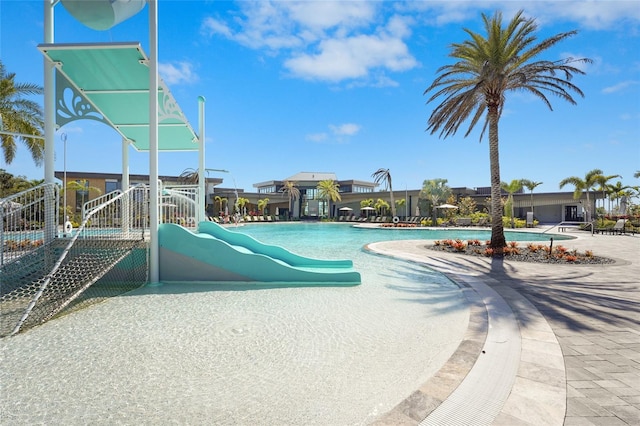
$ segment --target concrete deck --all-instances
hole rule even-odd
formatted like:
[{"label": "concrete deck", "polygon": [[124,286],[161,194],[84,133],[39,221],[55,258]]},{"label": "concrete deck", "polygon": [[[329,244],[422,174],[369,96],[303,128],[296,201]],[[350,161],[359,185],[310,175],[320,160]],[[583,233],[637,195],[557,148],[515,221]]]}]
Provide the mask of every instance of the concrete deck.
[{"label": "concrete deck", "polygon": [[617,263],[608,265],[550,265],[465,256],[425,249],[425,240],[394,241],[371,244],[368,248],[375,252],[419,263],[441,272],[460,284],[471,303],[471,318],[466,336],[447,364],[432,378],[393,410],[377,421],[376,425],[454,424],[477,425],[638,425],[640,419],[640,235],[594,235],[579,231],[570,231],[576,239],[559,243],[569,249],[592,250],[596,255],[614,258]]}]

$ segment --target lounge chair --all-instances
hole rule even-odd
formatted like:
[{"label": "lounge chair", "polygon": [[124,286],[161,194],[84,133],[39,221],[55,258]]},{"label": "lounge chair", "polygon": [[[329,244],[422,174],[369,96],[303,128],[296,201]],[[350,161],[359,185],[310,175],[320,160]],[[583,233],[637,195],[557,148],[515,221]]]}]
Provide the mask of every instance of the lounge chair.
[{"label": "lounge chair", "polygon": [[470,226],[471,224],[471,218],[456,218],[456,225],[459,226]]},{"label": "lounge chair", "polygon": [[624,234],[625,232],[626,219],[618,219],[616,223],[613,227],[610,228],[609,232],[612,234]]}]

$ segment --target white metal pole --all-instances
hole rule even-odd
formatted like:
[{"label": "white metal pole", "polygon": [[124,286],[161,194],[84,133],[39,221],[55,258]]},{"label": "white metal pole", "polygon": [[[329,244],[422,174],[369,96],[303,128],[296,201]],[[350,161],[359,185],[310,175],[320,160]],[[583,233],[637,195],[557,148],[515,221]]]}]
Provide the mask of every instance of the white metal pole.
[{"label": "white metal pole", "polygon": [[[45,140],[44,147],[44,175],[45,183],[54,184],[55,130],[55,99],[54,76],[54,64],[45,57],[43,60],[44,64],[44,122],[45,120],[44,129]],[[55,4],[54,0],[44,0],[44,43],[54,43],[54,8]],[[55,208],[45,210],[45,233],[44,238],[45,242],[49,242],[54,238],[57,226],[57,221],[55,217]],[[45,205],[53,205],[53,203],[46,203]]]},{"label": "white metal pole", "polygon": [[[123,192],[128,190],[130,185],[129,176],[129,142],[124,137],[122,140],[122,165],[121,188]],[[132,204],[127,196],[123,200],[121,215],[121,223],[122,231],[126,233],[129,231],[131,214],[130,209]]]},{"label": "white metal pole", "polygon": [[66,133],[62,133],[61,138],[63,142],[63,167],[64,171],[63,176],[63,218],[63,227],[69,219],[67,215],[67,165],[66,161],[67,143],[67,137]]},{"label": "white metal pole", "polygon": [[197,213],[197,218],[198,223],[204,220],[206,211],[207,197],[205,186],[205,99],[202,95],[198,97],[199,109],[199,172],[198,176],[199,182],[198,197],[199,199],[197,204],[198,208]]},{"label": "white metal pole", "polygon": [[149,279],[151,284],[159,283],[159,252],[158,229],[159,210],[158,159],[158,46],[157,23],[158,22],[157,5],[157,0],[149,0],[149,46],[150,50],[149,73],[149,142],[150,146],[149,153],[150,157],[149,161],[150,171],[149,175],[150,195],[150,247],[149,270]]}]

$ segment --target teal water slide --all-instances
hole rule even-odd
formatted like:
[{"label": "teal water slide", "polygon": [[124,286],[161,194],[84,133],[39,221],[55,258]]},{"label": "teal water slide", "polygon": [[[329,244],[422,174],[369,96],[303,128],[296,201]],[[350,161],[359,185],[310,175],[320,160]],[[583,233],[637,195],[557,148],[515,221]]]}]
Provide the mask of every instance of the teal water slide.
[{"label": "teal water slide", "polygon": [[173,224],[163,224],[159,226],[158,234],[160,251],[160,281],[165,282],[187,281],[208,282],[235,282],[290,286],[332,285],[343,286],[357,285],[361,283],[361,274],[354,270],[352,260],[327,260],[310,258],[297,255],[279,246],[265,244],[248,235],[231,231],[220,225],[212,222],[200,222],[196,233],[179,225]]}]

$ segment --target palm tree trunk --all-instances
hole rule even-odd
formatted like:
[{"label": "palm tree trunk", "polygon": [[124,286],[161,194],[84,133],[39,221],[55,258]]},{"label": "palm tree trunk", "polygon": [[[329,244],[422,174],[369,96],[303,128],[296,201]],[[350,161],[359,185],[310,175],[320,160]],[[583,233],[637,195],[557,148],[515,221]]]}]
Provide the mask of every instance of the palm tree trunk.
[{"label": "palm tree trunk", "polygon": [[491,199],[492,229],[490,246],[494,252],[494,256],[502,256],[506,242],[504,232],[502,217],[501,194],[501,182],[499,162],[498,125],[498,109],[496,105],[488,107],[489,129],[489,142],[490,164],[491,186]]}]

